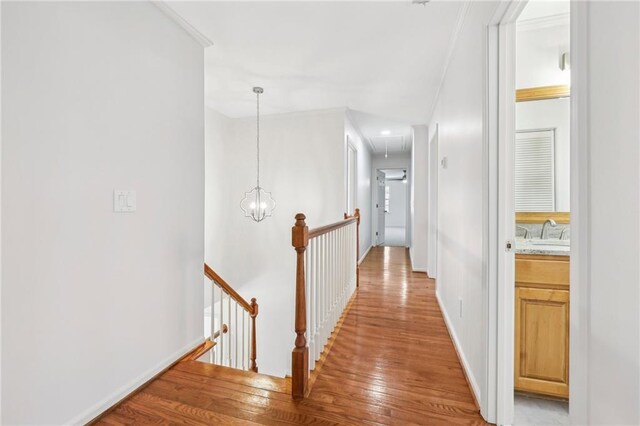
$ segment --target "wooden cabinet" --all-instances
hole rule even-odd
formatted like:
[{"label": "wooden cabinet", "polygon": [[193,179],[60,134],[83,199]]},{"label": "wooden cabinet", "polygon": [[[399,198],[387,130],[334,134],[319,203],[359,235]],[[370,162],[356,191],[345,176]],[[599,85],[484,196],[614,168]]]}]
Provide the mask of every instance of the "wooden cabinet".
[{"label": "wooden cabinet", "polygon": [[569,256],[516,255],[515,324],[515,390],[564,398],[568,398],[569,390]]}]

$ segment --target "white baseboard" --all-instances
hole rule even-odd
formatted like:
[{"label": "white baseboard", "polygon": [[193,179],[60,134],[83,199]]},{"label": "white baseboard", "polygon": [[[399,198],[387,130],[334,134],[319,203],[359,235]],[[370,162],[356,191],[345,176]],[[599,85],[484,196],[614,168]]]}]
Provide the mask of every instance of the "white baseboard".
[{"label": "white baseboard", "polygon": [[364,260],[369,253],[373,246],[374,245],[370,245],[363,255],[362,255],[358,261],[358,265],[360,265]]},{"label": "white baseboard", "polygon": [[427,267],[417,266],[414,264],[413,253],[412,249],[410,247],[409,254],[410,255],[411,267],[413,272],[420,272],[427,273]]},{"label": "white baseboard", "polygon": [[119,389],[104,399],[72,419],[63,423],[70,425],[83,425],[94,419],[119,402],[146,382],[201,344],[205,341],[204,336],[199,338],[179,349],[155,366],[151,368],[137,378]]},{"label": "white baseboard", "polygon": [[461,345],[450,320],[450,318],[438,291],[436,289],[436,297],[445,322],[446,326],[451,337],[461,363],[475,398],[475,401],[479,404],[481,400],[479,386],[472,371],[464,353]]}]

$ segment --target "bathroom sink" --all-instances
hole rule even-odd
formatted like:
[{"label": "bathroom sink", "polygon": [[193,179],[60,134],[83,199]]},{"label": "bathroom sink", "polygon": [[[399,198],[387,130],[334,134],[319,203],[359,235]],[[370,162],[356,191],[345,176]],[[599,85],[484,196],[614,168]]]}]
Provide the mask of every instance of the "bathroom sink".
[{"label": "bathroom sink", "polygon": [[570,246],[570,241],[568,240],[550,239],[546,239],[542,240],[538,239],[539,240],[531,240],[528,242],[532,245],[541,246],[541,245],[548,246],[557,246],[566,247]]}]

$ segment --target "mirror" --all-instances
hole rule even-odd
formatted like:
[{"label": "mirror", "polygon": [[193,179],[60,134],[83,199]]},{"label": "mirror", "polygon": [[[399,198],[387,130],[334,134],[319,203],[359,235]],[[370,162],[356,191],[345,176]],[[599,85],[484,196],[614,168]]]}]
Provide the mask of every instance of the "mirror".
[{"label": "mirror", "polygon": [[[515,192],[516,211],[518,216],[517,221],[524,223],[537,223],[541,217],[556,218],[558,223],[568,223],[570,207],[570,100],[569,86],[548,86],[516,90],[516,99]],[[551,212],[560,212],[560,215],[550,215]]]}]

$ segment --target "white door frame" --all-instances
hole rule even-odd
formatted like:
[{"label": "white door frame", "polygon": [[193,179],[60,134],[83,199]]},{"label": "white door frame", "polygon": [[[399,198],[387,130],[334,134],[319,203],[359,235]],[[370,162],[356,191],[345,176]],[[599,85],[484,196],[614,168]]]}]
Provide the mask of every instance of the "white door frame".
[{"label": "white door frame", "polygon": [[375,185],[375,198],[374,202],[376,215],[374,223],[375,227],[373,235],[375,238],[375,242],[374,246],[384,246],[385,240],[383,237],[381,242],[380,238],[384,233],[384,229],[386,226],[386,218],[383,212],[383,222],[385,222],[385,226],[380,230],[380,208],[384,209],[385,202],[384,195],[381,201],[380,198],[380,194],[379,175],[384,169],[377,168],[375,171],[376,180]]},{"label": "white door frame", "polygon": [[[359,207],[358,194],[358,150],[347,134],[346,139],[345,162],[345,212],[349,215],[354,214],[355,208]],[[354,172],[353,188],[350,188],[350,177],[349,173],[351,165],[349,162],[350,158],[350,153],[352,153],[354,161],[353,162],[353,174]],[[350,206],[350,201],[354,201],[354,206]],[[350,195],[353,200],[350,200]],[[353,193],[350,192],[351,189]]]},{"label": "white door frame", "polygon": [[440,165],[439,162],[439,132],[438,125],[436,122],[434,132],[429,141],[429,182],[428,189],[429,193],[428,202],[429,227],[428,234],[428,260],[427,273],[430,278],[437,279],[438,261],[438,187]]},{"label": "white door frame", "polygon": [[[515,23],[527,0],[502,0],[487,28],[487,68],[484,162],[485,166],[484,237],[485,312],[487,351],[487,380],[481,403],[481,411],[484,418],[493,423],[507,425],[513,423],[514,355],[514,297],[515,263],[513,251],[506,248],[508,243],[515,241],[515,216],[513,186],[515,118]],[[588,228],[588,155],[586,142],[588,117],[587,76],[588,41],[587,20],[588,2],[571,2],[571,52],[572,72],[571,105],[571,218],[572,234],[570,300],[570,412],[572,423],[587,424],[588,379],[587,360],[589,288],[587,263],[579,259],[589,259]]]}]

